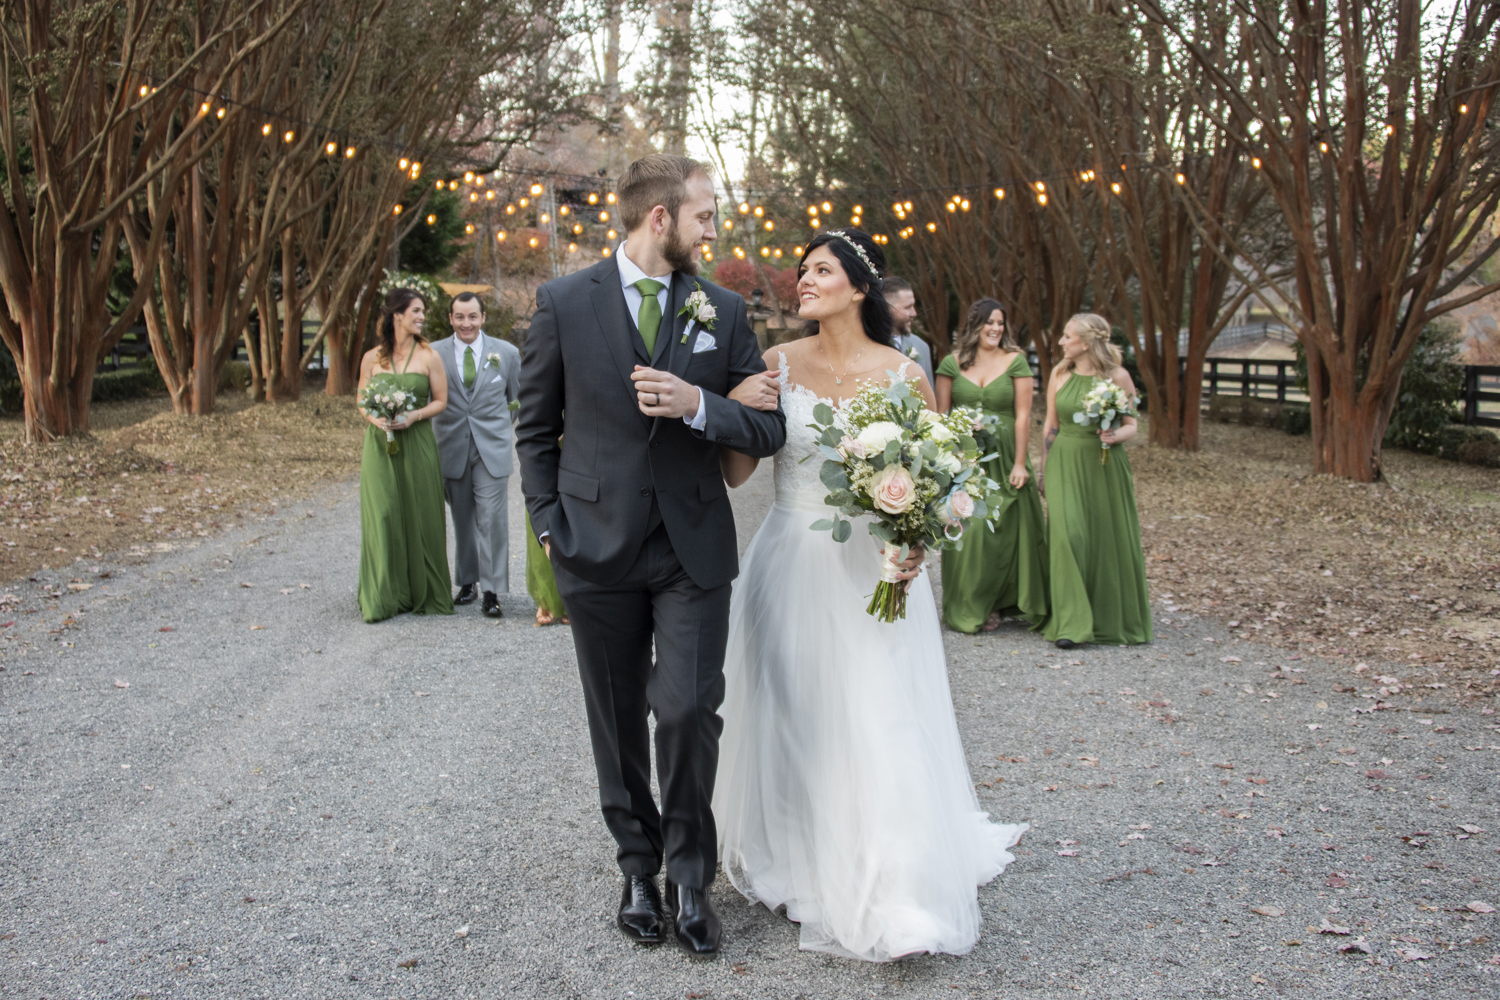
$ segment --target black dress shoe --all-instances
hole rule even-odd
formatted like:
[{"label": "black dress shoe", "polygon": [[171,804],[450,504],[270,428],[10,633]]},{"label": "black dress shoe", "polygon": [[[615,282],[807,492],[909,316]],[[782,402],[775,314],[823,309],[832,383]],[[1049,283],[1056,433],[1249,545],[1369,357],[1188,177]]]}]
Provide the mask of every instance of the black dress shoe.
[{"label": "black dress shoe", "polygon": [[666,921],[662,911],[662,903],[654,877],[626,876],[617,921],[619,928],[630,938],[640,943],[651,944],[661,943],[665,938]]},{"label": "black dress shoe", "polygon": [[710,902],[707,890],[689,888],[675,885],[671,880],[667,880],[668,907],[676,922],[676,936],[680,944],[692,955],[707,957],[717,954],[720,945],[722,930],[720,921]]},{"label": "black dress shoe", "polygon": [[1063,638],[1056,641],[1055,645],[1057,648],[1066,650],[1075,648],[1078,645],[1072,640]]},{"label": "black dress shoe", "polygon": [[454,605],[466,605],[472,603],[478,595],[476,584],[465,584],[460,587],[458,595],[454,599]]},{"label": "black dress shoe", "polygon": [[492,592],[486,591],[483,595],[482,613],[487,617],[498,618],[503,617],[503,613],[498,603],[498,599],[496,594]]}]

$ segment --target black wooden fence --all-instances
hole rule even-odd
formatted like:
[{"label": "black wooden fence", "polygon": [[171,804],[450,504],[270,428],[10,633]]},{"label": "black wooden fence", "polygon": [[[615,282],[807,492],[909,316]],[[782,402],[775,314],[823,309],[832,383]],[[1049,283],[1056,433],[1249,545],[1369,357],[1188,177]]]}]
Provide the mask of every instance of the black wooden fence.
[{"label": "black wooden fence", "polygon": [[[149,358],[151,351],[147,330],[143,324],[136,324],[128,330],[97,370],[102,372],[116,370],[123,366],[132,365]],[[302,349],[304,352],[316,335],[319,328],[318,321],[303,320],[302,325]],[[322,345],[309,367],[313,370],[321,370],[326,366],[324,349]],[[249,361],[242,339],[237,342],[231,360]],[[259,336],[258,320],[251,319],[249,323],[251,336]]]}]

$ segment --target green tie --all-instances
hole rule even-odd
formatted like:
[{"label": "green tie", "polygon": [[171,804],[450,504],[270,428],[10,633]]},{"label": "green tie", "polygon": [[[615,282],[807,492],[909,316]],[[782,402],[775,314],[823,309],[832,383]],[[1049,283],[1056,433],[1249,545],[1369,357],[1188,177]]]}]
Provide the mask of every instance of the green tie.
[{"label": "green tie", "polygon": [[645,345],[648,358],[654,354],[654,347],[662,318],[661,307],[656,295],[666,286],[661,282],[647,277],[634,282],[633,286],[640,291],[642,298],[638,313],[638,324],[639,332]]},{"label": "green tie", "polygon": [[476,376],[476,370],[472,345],[466,347],[464,360],[463,377],[463,381],[466,389],[472,389]]}]

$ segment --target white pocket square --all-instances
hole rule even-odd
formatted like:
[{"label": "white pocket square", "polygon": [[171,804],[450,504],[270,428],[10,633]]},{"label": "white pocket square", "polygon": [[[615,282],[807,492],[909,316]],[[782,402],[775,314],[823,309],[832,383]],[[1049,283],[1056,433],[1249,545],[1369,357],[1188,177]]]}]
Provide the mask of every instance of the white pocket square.
[{"label": "white pocket square", "polygon": [[706,331],[700,331],[694,344],[692,353],[699,353],[716,350],[716,341],[712,334]]},{"label": "white pocket square", "polygon": [[491,381],[491,385],[502,380],[503,376],[497,375]]}]

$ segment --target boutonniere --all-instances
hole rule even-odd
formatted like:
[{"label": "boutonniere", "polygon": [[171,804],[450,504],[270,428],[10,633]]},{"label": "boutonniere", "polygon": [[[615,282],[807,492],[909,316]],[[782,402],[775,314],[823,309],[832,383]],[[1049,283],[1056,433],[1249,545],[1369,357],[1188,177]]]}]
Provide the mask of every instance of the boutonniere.
[{"label": "boutonniere", "polygon": [[486,355],[484,367],[489,368],[494,367],[497,371],[501,365],[501,359],[499,354],[495,352],[491,352]]},{"label": "boutonniere", "polygon": [[919,360],[920,354],[918,347],[914,342],[912,346],[907,349],[906,353],[909,358],[914,361]]},{"label": "boutonniere", "polygon": [[[713,329],[716,316],[716,309],[710,302],[705,291],[695,283],[695,290],[690,294],[678,315],[687,315],[691,321],[696,322],[699,326],[709,330]],[[687,343],[688,333],[686,329],[681,339],[681,343]]]}]

